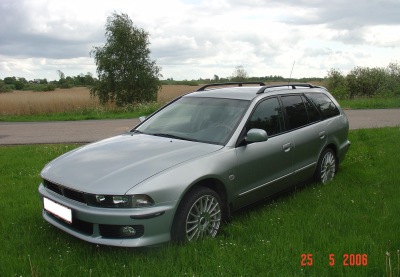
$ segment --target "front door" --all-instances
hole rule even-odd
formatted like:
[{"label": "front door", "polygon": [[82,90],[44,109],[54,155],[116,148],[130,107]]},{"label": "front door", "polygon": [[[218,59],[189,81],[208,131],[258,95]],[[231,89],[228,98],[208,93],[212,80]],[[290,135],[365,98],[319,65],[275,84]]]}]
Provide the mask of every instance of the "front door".
[{"label": "front door", "polygon": [[251,129],[255,128],[265,130],[269,136],[267,141],[248,144],[243,146],[237,147],[236,151],[238,164],[238,193],[237,198],[234,204],[236,209],[237,208],[256,201],[286,188],[287,177],[292,173],[293,148],[293,143],[290,134],[284,134],[285,127],[282,110],[277,96],[264,100],[258,104],[246,125],[246,132]]}]

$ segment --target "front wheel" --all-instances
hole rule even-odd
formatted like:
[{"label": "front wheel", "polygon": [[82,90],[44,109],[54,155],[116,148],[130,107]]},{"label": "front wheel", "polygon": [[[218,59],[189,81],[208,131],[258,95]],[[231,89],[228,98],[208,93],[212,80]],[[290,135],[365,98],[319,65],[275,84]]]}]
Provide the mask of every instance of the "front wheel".
[{"label": "front wheel", "polygon": [[315,177],[316,177],[316,181],[325,184],[331,181],[334,177],[337,170],[337,159],[335,154],[333,150],[329,148],[328,148],[326,149],[325,149],[320,158],[317,167]]},{"label": "front wheel", "polygon": [[177,210],[174,220],[171,232],[171,237],[173,241],[178,242],[193,241],[216,236],[220,228],[222,217],[222,203],[218,194],[214,191],[205,187],[196,187],[191,190],[188,193],[183,199]]}]

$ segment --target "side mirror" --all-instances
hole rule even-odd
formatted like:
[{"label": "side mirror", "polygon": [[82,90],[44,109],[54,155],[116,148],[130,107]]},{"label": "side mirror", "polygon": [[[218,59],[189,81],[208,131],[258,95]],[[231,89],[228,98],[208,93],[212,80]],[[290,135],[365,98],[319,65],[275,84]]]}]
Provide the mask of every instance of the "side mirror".
[{"label": "side mirror", "polygon": [[140,122],[143,122],[146,118],[146,116],[140,116],[139,118]]},{"label": "side mirror", "polygon": [[268,139],[268,136],[266,131],[265,130],[253,128],[254,129],[251,129],[247,132],[246,141],[248,143],[260,142],[269,140]]}]

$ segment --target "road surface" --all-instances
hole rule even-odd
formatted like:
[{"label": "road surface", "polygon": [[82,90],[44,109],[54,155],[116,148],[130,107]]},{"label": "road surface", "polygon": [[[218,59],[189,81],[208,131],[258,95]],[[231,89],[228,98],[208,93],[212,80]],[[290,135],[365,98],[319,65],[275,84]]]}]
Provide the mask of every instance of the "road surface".
[{"label": "road surface", "polygon": [[[130,130],[139,123],[139,119],[123,119],[121,120],[96,120],[74,121],[50,122],[19,122],[15,123],[7,122],[0,122],[0,145],[40,144],[61,143],[86,143],[96,141],[126,132]],[[400,109],[377,109],[373,110],[344,110],[349,120],[351,129],[373,128],[391,126],[400,126]]]}]

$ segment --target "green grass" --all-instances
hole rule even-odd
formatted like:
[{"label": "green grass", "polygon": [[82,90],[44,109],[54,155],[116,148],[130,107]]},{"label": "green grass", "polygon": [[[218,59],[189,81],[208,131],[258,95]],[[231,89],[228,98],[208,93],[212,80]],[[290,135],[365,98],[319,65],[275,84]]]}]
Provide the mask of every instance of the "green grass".
[{"label": "green grass", "polygon": [[372,98],[364,98],[348,99],[338,100],[342,108],[349,109],[374,109],[395,108],[399,108],[400,106],[400,97],[398,96],[399,97],[378,98],[380,97]]},{"label": "green grass", "polygon": [[[41,216],[41,205],[37,191],[40,180],[39,172],[48,161],[77,146],[73,145],[17,146],[0,148],[0,232],[2,236],[0,243],[0,276],[218,276],[385,276],[385,252],[390,251],[393,276],[398,276],[399,264],[397,260],[397,251],[400,247],[398,231],[400,224],[400,194],[399,179],[400,149],[400,128],[383,128],[381,129],[358,130],[350,132],[351,148],[334,181],[326,185],[313,184],[236,213],[232,221],[224,227],[221,234],[214,239],[179,246],[168,244],[158,247],[139,249],[129,249],[92,245],[68,235],[44,222]],[[367,266],[343,266],[343,254],[368,254]],[[313,266],[300,266],[302,254],[312,254]],[[330,266],[329,254],[334,254],[335,266]]]}]

